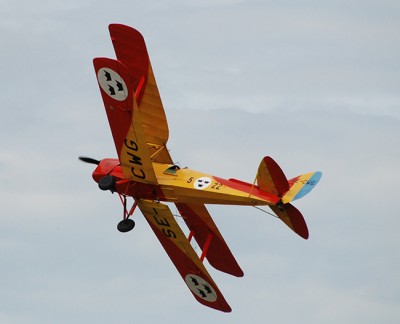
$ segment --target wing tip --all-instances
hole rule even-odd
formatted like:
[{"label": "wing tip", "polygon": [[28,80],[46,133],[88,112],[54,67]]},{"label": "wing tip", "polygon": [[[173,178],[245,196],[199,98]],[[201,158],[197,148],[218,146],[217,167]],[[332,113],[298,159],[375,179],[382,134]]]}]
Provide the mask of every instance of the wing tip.
[{"label": "wing tip", "polygon": [[143,36],[138,30],[134,28],[123,24],[117,23],[110,23],[108,27],[112,40],[114,40],[116,32],[117,33],[121,33],[128,34],[132,35],[136,37],[140,37],[144,42],[144,38]]}]

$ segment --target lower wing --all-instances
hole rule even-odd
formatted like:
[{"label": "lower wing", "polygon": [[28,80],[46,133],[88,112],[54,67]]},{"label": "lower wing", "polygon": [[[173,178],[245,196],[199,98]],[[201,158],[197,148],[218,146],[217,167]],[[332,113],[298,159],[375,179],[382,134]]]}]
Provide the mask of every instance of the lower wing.
[{"label": "lower wing", "polygon": [[239,277],[244,275],[242,270],[238,264],[213,220],[204,205],[200,204],[187,204],[177,203],[176,205],[179,211],[191,232],[211,265],[215,268],[226,273]]},{"label": "lower wing", "polygon": [[201,261],[177,223],[167,205],[147,200],[138,200],[138,206],[178,271],[197,300],[203,305],[225,312],[230,312],[231,309]]}]

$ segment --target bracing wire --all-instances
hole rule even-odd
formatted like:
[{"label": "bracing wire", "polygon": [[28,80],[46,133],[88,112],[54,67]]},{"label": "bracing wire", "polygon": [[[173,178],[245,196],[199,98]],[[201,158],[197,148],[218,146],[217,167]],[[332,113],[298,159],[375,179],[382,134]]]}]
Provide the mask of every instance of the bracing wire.
[{"label": "bracing wire", "polygon": [[275,218],[279,218],[278,216],[263,209],[259,207],[255,206],[252,206],[255,208],[261,211],[274,217]]}]

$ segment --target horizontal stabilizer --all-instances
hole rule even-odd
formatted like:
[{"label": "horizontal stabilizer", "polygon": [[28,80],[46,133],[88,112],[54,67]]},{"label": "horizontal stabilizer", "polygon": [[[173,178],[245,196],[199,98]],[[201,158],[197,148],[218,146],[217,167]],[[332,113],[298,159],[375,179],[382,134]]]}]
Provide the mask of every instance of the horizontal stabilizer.
[{"label": "horizontal stabilizer", "polygon": [[281,196],[289,190],[289,184],[282,170],[276,162],[270,157],[264,157],[259,166],[257,174],[257,183],[260,189],[268,193],[271,193],[277,196]]},{"label": "horizontal stabilizer", "polygon": [[290,228],[296,233],[304,239],[308,239],[309,235],[308,229],[305,221],[300,211],[289,203],[284,205],[276,206],[269,206],[279,218]]}]

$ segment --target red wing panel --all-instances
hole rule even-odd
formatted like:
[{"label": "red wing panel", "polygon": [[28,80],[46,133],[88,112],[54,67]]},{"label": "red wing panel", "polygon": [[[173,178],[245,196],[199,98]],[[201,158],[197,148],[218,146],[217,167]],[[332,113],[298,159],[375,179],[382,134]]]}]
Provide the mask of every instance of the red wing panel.
[{"label": "red wing panel", "polygon": [[226,273],[239,277],[242,277],[244,274],[230,250],[209,213],[204,205],[185,204],[177,203],[176,205],[184,220],[194,236],[201,249],[204,251],[207,244],[207,240],[210,234],[212,234],[210,243],[206,252],[206,257],[210,264],[215,268]]},{"label": "red wing panel", "polygon": [[[109,29],[111,38],[118,60],[127,66],[130,78],[136,92],[140,83],[139,89],[145,87],[147,82],[149,66],[150,62],[143,36],[136,30],[127,26],[119,24],[110,24]],[[140,106],[141,96],[137,97],[137,101]]]},{"label": "red wing panel", "polygon": [[118,155],[119,155],[125,139],[132,122],[133,98],[133,86],[128,75],[127,69],[120,63],[118,61],[106,58],[95,58],[93,62],[101,93],[111,130]]},{"label": "red wing panel", "polygon": [[170,258],[187,285],[197,300],[204,305],[225,312],[230,312],[231,310],[217,286],[207,271],[174,218],[170,210],[167,205],[146,200],[139,200],[138,205],[143,214]]}]

